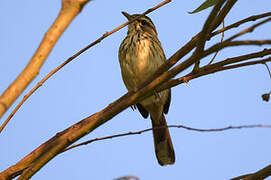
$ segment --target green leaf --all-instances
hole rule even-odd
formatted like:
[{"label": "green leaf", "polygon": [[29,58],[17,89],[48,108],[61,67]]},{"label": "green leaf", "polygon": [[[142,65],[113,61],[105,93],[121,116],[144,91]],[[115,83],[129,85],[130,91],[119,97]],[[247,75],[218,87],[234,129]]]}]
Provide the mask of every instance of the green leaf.
[{"label": "green leaf", "polygon": [[201,4],[198,8],[191,12],[187,12],[191,14],[199,12],[210,7],[215,5],[219,0],[207,0],[202,4]]}]

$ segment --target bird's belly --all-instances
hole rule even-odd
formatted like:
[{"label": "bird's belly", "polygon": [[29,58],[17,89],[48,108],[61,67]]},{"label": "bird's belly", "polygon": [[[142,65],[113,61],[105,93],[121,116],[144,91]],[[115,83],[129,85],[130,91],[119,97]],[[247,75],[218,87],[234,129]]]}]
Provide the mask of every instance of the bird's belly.
[{"label": "bird's belly", "polygon": [[146,80],[151,74],[155,72],[158,68],[164,61],[164,57],[161,57],[157,54],[152,52],[150,48],[150,41],[144,40],[142,40],[136,43],[138,43],[135,47],[131,46],[125,55],[124,61],[121,64],[122,68],[122,73],[123,79],[128,90],[133,90],[137,89],[138,85]]},{"label": "bird's belly", "polygon": [[140,83],[144,82],[158,67],[158,66],[157,62],[156,62],[151,59],[142,57],[143,58],[137,57],[131,57],[130,59],[126,59],[127,61],[122,65],[126,67],[121,69],[124,71],[122,73],[123,79],[125,82],[126,86],[128,90],[134,90],[138,87]]}]

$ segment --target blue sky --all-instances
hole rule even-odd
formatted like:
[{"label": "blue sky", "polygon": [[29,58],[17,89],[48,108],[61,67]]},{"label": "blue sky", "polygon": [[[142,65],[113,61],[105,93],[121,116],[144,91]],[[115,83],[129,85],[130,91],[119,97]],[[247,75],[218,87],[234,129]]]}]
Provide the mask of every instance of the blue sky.
[{"label": "blue sky", "polygon": [[[155,157],[151,132],[140,135],[123,137],[115,139],[96,142],[70,151],[60,155],[51,161],[31,179],[112,179],[126,175],[135,175],[142,180],[153,179],[225,179],[256,171],[271,164],[270,153],[271,147],[269,143],[271,136],[270,129],[248,129],[209,133],[202,133],[189,131],[182,129],[170,129],[176,155],[176,161],[175,165],[163,167],[159,166]],[[118,56],[119,45],[126,34],[126,27],[106,39],[96,46],[92,48],[61,70],[37,91],[23,106],[16,114],[0,136],[0,172],[12,165],[29,153],[35,148],[59,132],[82,119],[100,110],[124,94],[126,90],[121,78]],[[200,78],[181,85],[172,89],[172,101],[169,113],[166,117],[169,124],[179,124],[199,128],[214,128],[232,125],[259,124],[270,124],[271,103],[262,102],[261,95],[271,90],[271,81],[263,64],[255,66],[222,72]],[[2,93],[21,71],[35,51],[44,34],[56,17],[61,5],[60,1],[45,1],[26,0],[24,1],[2,1],[0,8],[0,20],[1,24],[0,33],[0,93]],[[120,0],[114,1],[96,0],[87,4],[83,10],[71,24],[57,43],[41,70],[39,75],[23,94],[27,92],[43,77],[70,56],[106,32],[111,30],[127,20],[120,12],[125,10],[129,13],[141,13],[162,1],[148,0],[128,1]],[[200,30],[210,10],[192,15],[187,13],[195,8],[203,2],[199,0],[191,1],[174,1],[148,15],[154,21],[161,43],[168,58]],[[110,135],[149,128],[151,124],[149,119],[143,119],[138,112],[133,111],[129,108],[79,141]],[[242,0],[237,2],[225,22],[226,26],[248,16],[270,11],[269,0],[253,1],[249,2]],[[254,47],[226,49],[218,54],[216,61],[239,55],[264,49],[264,47]],[[239,39],[270,39],[270,23]],[[238,30],[233,30],[225,34],[226,38]],[[14,107],[13,105],[0,122],[5,119]],[[206,45],[218,42],[218,37]],[[203,63],[207,62],[212,57],[207,57]],[[241,27],[241,29],[248,28],[248,24]]]}]

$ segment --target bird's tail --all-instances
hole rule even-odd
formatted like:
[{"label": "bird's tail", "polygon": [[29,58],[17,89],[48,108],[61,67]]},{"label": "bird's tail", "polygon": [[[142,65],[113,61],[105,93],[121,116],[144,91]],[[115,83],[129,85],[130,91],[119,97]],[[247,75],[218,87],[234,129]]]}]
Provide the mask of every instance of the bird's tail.
[{"label": "bird's tail", "polygon": [[156,156],[158,161],[161,166],[170,164],[174,164],[175,160],[175,155],[173,146],[169,132],[164,114],[162,112],[162,115],[157,117],[151,116],[153,130],[153,134],[155,150]]}]

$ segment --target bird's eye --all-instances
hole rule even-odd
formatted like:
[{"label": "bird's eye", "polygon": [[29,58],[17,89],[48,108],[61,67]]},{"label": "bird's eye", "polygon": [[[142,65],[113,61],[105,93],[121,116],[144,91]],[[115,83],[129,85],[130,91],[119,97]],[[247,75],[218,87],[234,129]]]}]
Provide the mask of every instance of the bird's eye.
[{"label": "bird's eye", "polygon": [[141,23],[143,25],[147,25],[149,23],[145,20],[142,20]]}]

